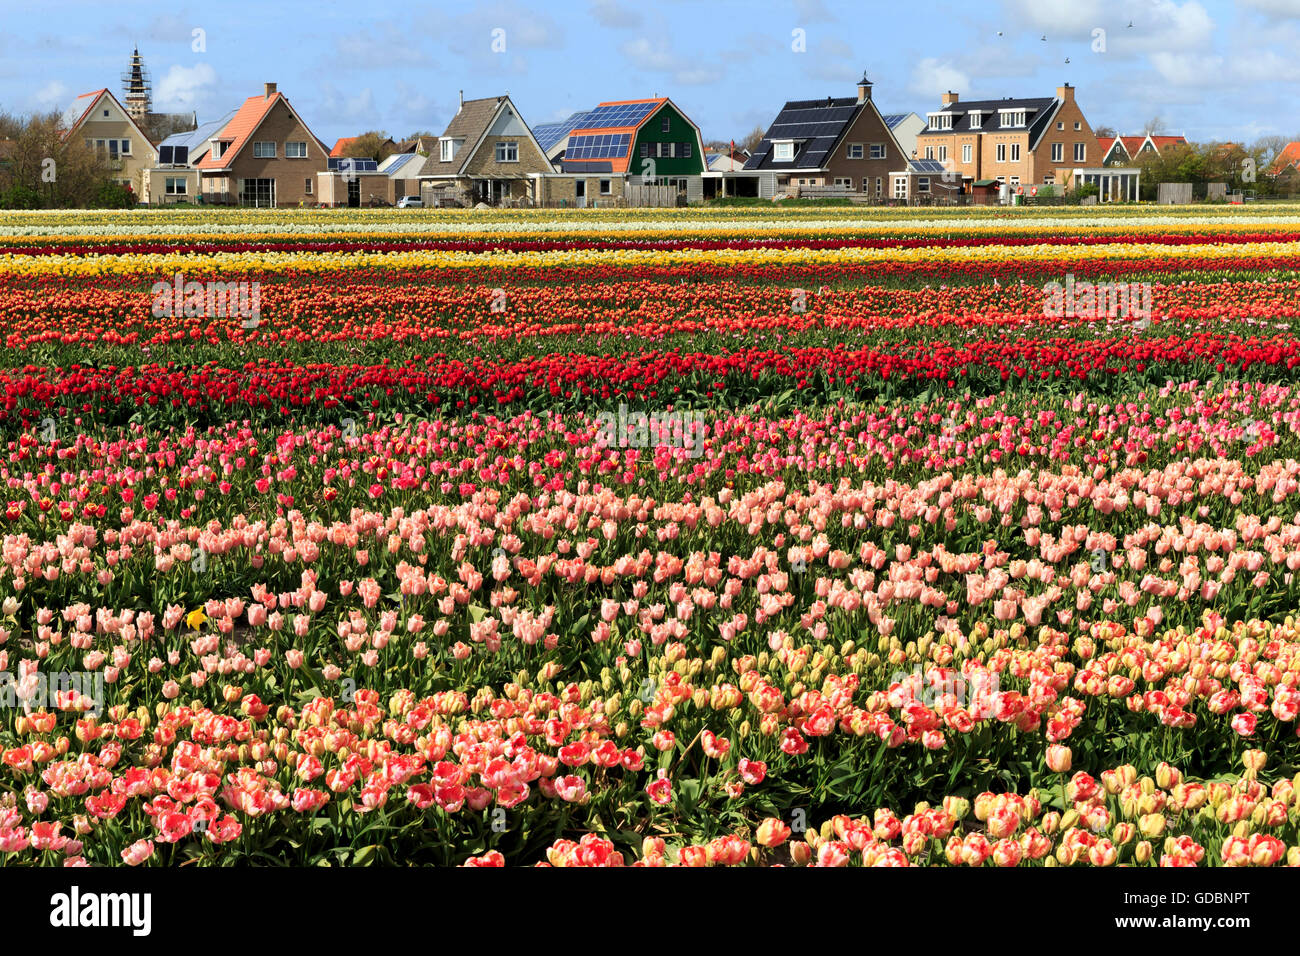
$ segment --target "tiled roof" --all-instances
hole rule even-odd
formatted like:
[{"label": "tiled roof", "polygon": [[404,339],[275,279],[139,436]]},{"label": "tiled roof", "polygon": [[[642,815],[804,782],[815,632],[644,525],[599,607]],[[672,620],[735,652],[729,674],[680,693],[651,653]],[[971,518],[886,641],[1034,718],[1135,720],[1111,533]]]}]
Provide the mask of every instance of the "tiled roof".
[{"label": "tiled roof", "polygon": [[[1026,118],[1032,148],[1055,115],[1058,102],[1054,97],[1042,98],[1009,98],[997,100],[958,101],[933,111],[953,114],[952,129],[939,130],[923,129],[919,135],[949,135],[953,133],[996,132],[1003,130],[998,124],[997,116],[1000,110],[1024,110],[1028,114]],[[981,125],[971,127],[970,115],[974,110],[982,113]]]},{"label": "tiled roof", "polygon": [[1168,146],[1179,144],[1186,145],[1187,141],[1186,137],[1182,135],[1151,135],[1150,138],[1158,151]]},{"label": "tiled roof", "polygon": [[347,148],[356,140],[360,137],[354,136],[352,137],[343,137],[338,139],[333,147],[330,151],[329,156],[333,158],[343,157]]},{"label": "tiled roof", "polygon": [[1300,141],[1295,141],[1288,144],[1278,155],[1270,167],[1269,172],[1275,175],[1290,167],[1300,167]]},{"label": "tiled roof", "polygon": [[457,175],[470,155],[465,150],[473,148],[484,136],[505,96],[466,100],[446,128],[443,137],[465,140],[450,161],[442,162],[440,152],[430,153],[430,162],[426,164],[424,174],[438,176]]},{"label": "tiled roof", "polygon": [[[228,169],[238,156],[255,130],[277,102],[282,100],[292,112],[292,107],[282,93],[276,92],[269,97],[262,95],[250,96],[217,136],[209,137],[231,142],[218,159],[208,154],[197,164],[197,168],[204,170]],[[326,147],[320,140],[315,140],[324,152]]]}]

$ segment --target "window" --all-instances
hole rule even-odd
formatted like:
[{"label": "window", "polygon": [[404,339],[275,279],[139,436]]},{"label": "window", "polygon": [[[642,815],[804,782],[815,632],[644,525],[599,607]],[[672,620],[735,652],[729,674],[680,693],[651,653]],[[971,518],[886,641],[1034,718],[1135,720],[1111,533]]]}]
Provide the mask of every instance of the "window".
[{"label": "window", "polygon": [[103,116],[105,117],[109,117],[110,113],[108,109],[104,109],[103,112]]},{"label": "window", "polygon": [[793,161],[795,151],[793,142],[778,142],[773,144],[773,157],[774,161]]},{"label": "window", "polygon": [[285,154],[286,158],[307,158],[307,142],[286,142]]},{"label": "window", "polygon": [[1025,110],[1000,110],[1000,123],[1003,128],[1007,127],[1024,126],[1026,114]]},{"label": "window", "polygon": [[640,156],[643,158],[648,158],[650,154],[650,145],[647,143],[642,143],[640,147]]},{"label": "window", "polygon": [[925,149],[925,159],[933,159],[936,157],[934,156],[935,148],[932,146],[927,146]]},{"label": "window", "polygon": [[495,146],[496,162],[501,163],[509,163],[518,162],[518,146],[517,142],[509,141],[497,142]]},{"label": "window", "polygon": [[661,131],[664,133],[670,133],[670,117],[666,115],[662,118]]},{"label": "window", "polygon": [[930,191],[930,177],[918,177],[917,182],[918,192],[927,193]]},{"label": "window", "polygon": [[856,143],[854,144],[849,144],[847,148],[847,158],[853,160],[859,160],[864,158],[864,149],[863,144]]},{"label": "window", "polygon": [[682,148],[681,154],[682,158],[692,158],[692,145],[689,141],[685,143],[681,144]]},{"label": "window", "polygon": [[885,144],[879,143],[872,143],[870,149],[870,158],[874,160],[885,159],[886,157],[886,148]]},{"label": "window", "polygon": [[995,151],[995,162],[1002,163],[1006,162],[1006,144],[997,144]]},{"label": "window", "polygon": [[249,179],[237,180],[237,187],[239,191],[239,200],[242,205],[261,207],[273,207],[275,203],[275,180],[271,178],[261,178],[257,179]]},{"label": "window", "polygon": [[1080,121],[1075,121],[1073,126],[1074,130],[1079,131],[1081,130],[1082,126]]},{"label": "window", "polygon": [[305,188],[304,190],[306,195],[311,195],[313,192],[313,182],[312,178],[308,177],[305,180]]},{"label": "window", "polygon": [[952,130],[952,113],[931,113],[926,115],[928,115],[930,128],[937,130]]},{"label": "window", "polygon": [[187,194],[187,180],[182,177],[167,177],[165,180],[165,194],[169,196],[183,196]]},{"label": "window", "polygon": [[937,157],[939,161],[947,161],[948,157],[948,148],[945,144],[938,148],[938,155]]},{"label": "window", "polygon": [[1051,162],[1063,162],[1064,150],[1064,143],[1053,143],[1051,149]]},{"label": "window", "polygon": [[969,114],[970,120],[970,129],[979,129],[982,125],[982,113],[979,111],[973,111]]},{"label": "window", "polygon": [[1020,144],[1011,144],[1010,149],[1010,158],[1012,162],[1020,162]]},{"label": "window", "polygon": [[463,139],[443,138],[440,141],[440,161],[445,162],[449,162],[453,160],[457,150],[463,142]]},{"label": "window", "polygon": [[1058,122],[1056,127],[1058,131],[1063,131],[1064,129],[1064,123],[1062,122]]},{"label": "window", "polygon": [[274,158],[276,155],[276,143],[273,141],[254,141],[254,158]]},{"label": "window", "polygon": [[907,198],[907,180],[903,177],[894,178],[894,197],[898,199],[903,199]]},{"label": "window", "polygon": [[1074,162],[1084,162],[1086,157],[1086,144],[1082,143],[1076,143],[1074,146]]},{"label": "window", "polygon": [[847,177],[835,177],[833,182],[834,186],[841,187],[852,188],[852,179]]},{"label": "window", "polygon": [[972,162],[972,147],[969,143],[962,146],[962,162],[968,164]]},{"label": "window", "polygon": [[115,139],[111,139],[107,141],[108,143],[108,151],[110,159],[118,159],[118,145],[119,141]]},{"label": "window", "polygon": [[210,143],[212,156],[214,159],[221,158],[225,150],[225,142],[217,140],[212,140]]},{"label": "window", "polygon": [[996,177],[996,180],[1000,183],[1005,183],[1006,179],[1006,177],[1001,175]]},{"label": "window", "polygon": [[612,194],[612,179],[601,179],[599,182],[599,194],[607,196]]},{"label": "window", "polygon": [[1055,179],[1053,174],[1048,174],[1044,176],[1044,185],[1055,185]]},{"label": "window", "polygon": [[878,196],[882,195],[883,189],[882,177],[876,177],[875,182],[875,191]]},{"label": "window", "polygon": [[861,190],[864,195],[870,191],[870,178],[865,176],[862,180]]},{"label": "window", "polygon": [[1020,176],[1010,176],[1010,185],[1020,185]]},{"label": "window", "polygon": [[131,141],[128,139],[121,140],[120,151],[123,156],[131,156]]}]

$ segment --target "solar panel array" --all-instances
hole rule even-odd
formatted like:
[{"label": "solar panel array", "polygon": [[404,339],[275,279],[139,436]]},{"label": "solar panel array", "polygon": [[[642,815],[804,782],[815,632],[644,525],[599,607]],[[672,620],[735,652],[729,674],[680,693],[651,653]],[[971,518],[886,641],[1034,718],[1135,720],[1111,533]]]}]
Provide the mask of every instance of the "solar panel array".
[{"label": "solar panel array", "polygon": [[538,125],[532,131],[534,136],[542,150],[547,152],[574,129],[580,127],[580,123],[589,115],[588,111],[580,111],[572,114],[563,121]]},{"label": "solar panel array", "polygon": [[882,118],[888,128],[892,130],[905,119],[909,114],[904,113],[902,114],[885,114]]},{"label": "solar panel array", "polygon": [[571,136],[565,154],[565,160],[582,160],[622,158],[626,156],[631,139],[631,133],[620,134],[587,134]]},{"label": "solar panel array", "polygon": [[[787,103],[769,129],[763,141],[746,165],[746,169],[765,168],[820,168],[839,137],[861,108],[854,97],[827,101],[798,101]],[[774,164],[772,160],[772,144],[773,140],[795,140],[797,147],[793,162],[782,161]]]},{"label": "solar panel array", "polygon": [[636,126],[651,112],[660,105],[658,100],[652,101],[599,106],[590,111],[580,126],[572,127],[579,129],[618,128]]},{"label": "solar panel array", "polygon": [[945,166],[942,161],[929,159],[911,160],[910,165],[914,171],[922,173],[941,173],[945,171]]},{"label": "solar panel array", "polygon": [[183,165],[188,163],[188,157],[189,147],[180,145],[159,145],[159,161],[160,165]]},{"label": "solar panel array", "polygon": [[[343,169],[358,173],[365,172],[378,172],[378,162],[372,159],[335,157],[328,160],[328,167],[330,171],[339,171]],[[344,163],[351,164],[345,167],[340,165]]]}]

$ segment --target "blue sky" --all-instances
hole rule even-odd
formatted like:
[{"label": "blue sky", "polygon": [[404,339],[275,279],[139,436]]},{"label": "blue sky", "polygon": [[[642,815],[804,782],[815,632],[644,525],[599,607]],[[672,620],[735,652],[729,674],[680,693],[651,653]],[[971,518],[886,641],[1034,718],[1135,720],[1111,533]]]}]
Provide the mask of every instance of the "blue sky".
[{"label": "blue sky", "polygon": [[449,3],[442,0],[230,0],[217,4],[181,0],[49,1],[0,0],[0,109],[18,113],[65,108],[78,93],[106,86],[118,94],[133,44],[138,44],[153,77],[156,110],[197,110],[200,120],[216,118],[272,80],[324,141],[377,127],[398,138],[420,128],[440,132],[456,110],[459,89],[469,98],[509,92],[527,121],[538,124],[605,100],[671,95],[710,139],[740,138],[757,125],[767,125],[785,100],[851,94],[864,68],[874,82],[874,97],[885,111],[928,111],[948,88],[964,97],[1047,96],[1068,80],[1090,122],[1136,133],[1153,115],[1194,140],[1251,140],[1263,134],[1300,135],[1300,0],[993,0],[917,3],[834,0],[560,0],[545,4],[507,0]]}]

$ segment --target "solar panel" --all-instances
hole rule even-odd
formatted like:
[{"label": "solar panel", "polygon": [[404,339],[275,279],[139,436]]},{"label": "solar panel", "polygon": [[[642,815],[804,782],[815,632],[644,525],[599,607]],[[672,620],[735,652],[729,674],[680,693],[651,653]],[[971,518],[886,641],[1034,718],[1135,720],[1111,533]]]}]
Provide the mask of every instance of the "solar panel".
[{"label": "solar panel", "polygon": [[573,130],[586,124],[581,121],[590,114],[586,111],[580,111],[572,114],[563,121],[552,123],[542,124],[533,128],[533,134],[538,143],[544,151],[548,151]]},{"label": "solar panel", "polygon": [[635,126],[659,105],[658,101],[616,104],[605,106],[598,106],[587,114],[581,125],[573,127],[582,129],[611,128]]},{"label": "solar panel", "polygon": [[173,163],[173,146],[159,145],[159,160],[160,164],[168,165]]},{"label": "solar panel", "polygon": [[378,172],[378,162],[372,159],[340,157],[328,159],[328,167],[330,171],[338,171],[342,169],[354,172]]},{"label": "solar panel", "polygon": [[620,134],[587,134],[571,136],[565,154],[565,160],[585,160],[622,158],[626,156],[631,140],[631,134],[624,133]]}]

